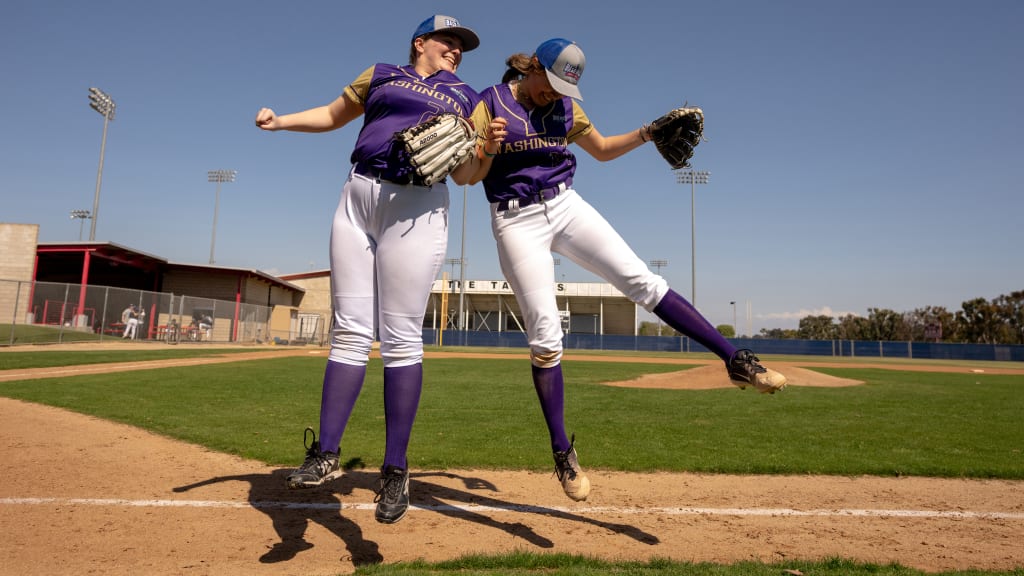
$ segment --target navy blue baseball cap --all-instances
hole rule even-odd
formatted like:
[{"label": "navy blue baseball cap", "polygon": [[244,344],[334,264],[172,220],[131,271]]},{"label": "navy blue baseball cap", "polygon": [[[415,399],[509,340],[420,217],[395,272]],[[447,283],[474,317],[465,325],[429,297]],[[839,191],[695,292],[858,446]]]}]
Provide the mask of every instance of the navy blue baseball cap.
[{"label": "navy blue baseball cap", "polygon": [[467,52],[477,48],[480,44],[479,38],[475,32],[468,28],[461,26],[458,20],[452,17],[444,15],[434,15],[422,22],[416,30],[412,38],[412,40],[424,35],[439,32],[445,32],[450,33],[459,38],[462,42],[462,51]]},{"label": "navy blue baseball cap", "polygon": [[583,101],[578,85],[585,66],[585,57],[582,51],[574,42],[561,38],[555,38],[546,41],[537,48],[536,53],[539,62],[544,66],[547,77],[553,88],[559,93]]}]

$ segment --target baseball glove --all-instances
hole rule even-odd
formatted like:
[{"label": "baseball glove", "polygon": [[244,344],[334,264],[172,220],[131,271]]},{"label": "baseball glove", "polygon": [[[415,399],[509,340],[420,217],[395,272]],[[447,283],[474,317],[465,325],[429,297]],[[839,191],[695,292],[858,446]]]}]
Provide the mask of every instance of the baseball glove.
[{"label": "baseball glove", "polygon": [[689,162],[693,155],[696,147],[703,138],[704,118],[703,111],[697,107],[685,107],[675,109],[660,117],[650,124],[648,128],[648,133],[660,154],[669,164],[673,170],[690,167]]},{"label": "baseball glove", "polygon": [[410,163],[424,184],[428,186],[443,179],[454,169],[471,156],[476,142],[476,134],[471,124],[460,116],[450,113],[446,113],[431,118],[417,125],[395,133],[395,139],[401,143],[410,157]]}]

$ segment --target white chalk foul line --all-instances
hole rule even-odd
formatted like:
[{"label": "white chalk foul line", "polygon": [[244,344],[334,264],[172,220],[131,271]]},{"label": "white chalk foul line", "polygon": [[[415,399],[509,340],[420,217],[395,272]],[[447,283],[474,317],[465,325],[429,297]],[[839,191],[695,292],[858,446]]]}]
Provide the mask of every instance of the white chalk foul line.
[{"label": "white chalk foul line", "polygon": [[[498,506],[464,505],[414,505],[409,506],[414,509],[451,513],[482,513],[507,512],[541,514],[549,514],[688,515],[725,516],[824,517],[888,517],[998,520],[1024,520],[1024,513],[1008,512],[878,509],[817,509],[801,510],[786,508],[712,508],[690,507],[653,507],[649,508],[596,506],[592,507],[531,506],[513,504]],[[150,507],[231,508],[314,510],[375,510],[376,505],[371,503],[326,503],[263,501],[251,502],[196,500],[138,500],[116,499],[50,498],[0,498],[0,505],[71,505],[94,506]]]}]

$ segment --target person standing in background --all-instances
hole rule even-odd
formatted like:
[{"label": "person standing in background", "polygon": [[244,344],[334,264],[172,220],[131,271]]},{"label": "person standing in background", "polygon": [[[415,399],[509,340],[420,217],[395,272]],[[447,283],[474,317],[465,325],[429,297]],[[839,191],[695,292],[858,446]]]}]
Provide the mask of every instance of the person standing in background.
[{"label": "person standing in background", "polygon": [[139,320],[139,309],[135,304],[131,304],[122,314],[122,320],[125,324],[125,329],[123,333],[122,339],[135,339]]}]

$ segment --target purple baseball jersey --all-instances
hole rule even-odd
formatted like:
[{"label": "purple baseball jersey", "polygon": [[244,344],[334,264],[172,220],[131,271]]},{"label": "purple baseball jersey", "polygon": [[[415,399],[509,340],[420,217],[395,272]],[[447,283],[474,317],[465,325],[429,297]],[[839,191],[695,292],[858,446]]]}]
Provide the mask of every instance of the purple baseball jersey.
[{"label": "purple baseball jersey", "polygon": [[452,73],[443,70],[422,79],[411,65],[403,66],[376,64],[366,70],[345,89],[345,95],[364,107],[364,121],[351,156],[351,162],[369,169],[388,180],[399,181],[413,173],[406,151],[394,139],[395,133],[443,113],[452,113],[468,118],[481,98],[477,93]]},{"label": "purple baseball jersey", "polygon": [[592,130],[592,124],[578,103],[569,97],[565,97],[546,106],[529,111],[514,99],[508,84],[498,84],[485,90],[481,97],[487,116],[475,118],[477,126],[486,126],[494,116],[507,118],[507,137],[501,145],[483,184],[487,198],[492,203],[504,200],[529,198],[540,190],[556,186],[563,182],[570,187],[577,163],[575,156],[568,148],[569,144]]}]

